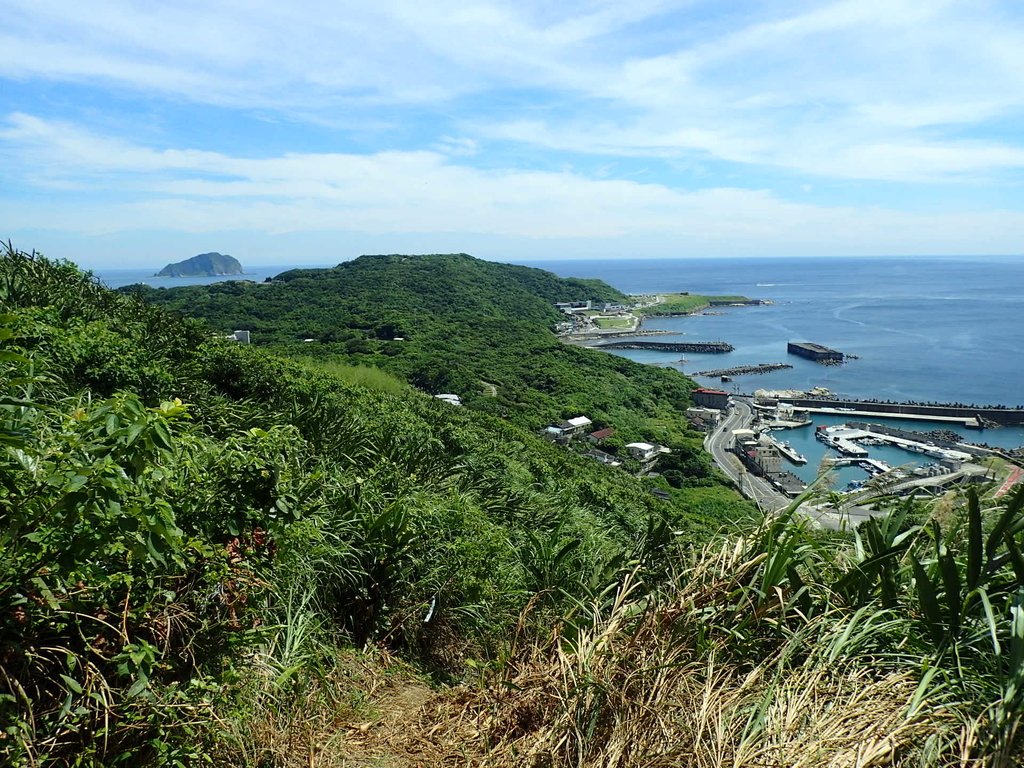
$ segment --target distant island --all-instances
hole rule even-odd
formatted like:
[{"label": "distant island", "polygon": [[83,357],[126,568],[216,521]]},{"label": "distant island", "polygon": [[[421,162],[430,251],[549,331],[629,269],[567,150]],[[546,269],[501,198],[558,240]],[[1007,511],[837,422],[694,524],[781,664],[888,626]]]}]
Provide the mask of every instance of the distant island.
[{"label": "distant island", "polygon": [[232,256],[215,252],[200,254],[180,262],[169,264],[157,273],[156,277],[193,277],[239,275],[244,274],[243,268],[239,261]]}]

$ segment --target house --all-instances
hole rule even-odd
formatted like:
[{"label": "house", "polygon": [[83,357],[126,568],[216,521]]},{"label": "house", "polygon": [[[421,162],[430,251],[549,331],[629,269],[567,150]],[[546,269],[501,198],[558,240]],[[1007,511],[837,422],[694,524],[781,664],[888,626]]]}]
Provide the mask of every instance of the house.
[{"label": "house", "polygon": [[753,430],[747,429],[737,429],[732,431],[732,434],[735,448],[741,449],[757,442],[756,434]]},{"label": "house", "polygon": [[584,455],[607,466],[616,467],[621,466],[623,462],[616,457],[603,451],[597,449],[593,449],[585,454]]},{"label": "house", "polygon": [[710,431],[718,422],[721,415],[721,411],[711,408],[693,407],[686,410],[686,415],[692,426],[703,431]]},{"label": "house", "polygon": [[462,402],[460,396],[453,394],[449,394],[440,394],[434,395],[435,398],[453,405],[457,406],[461,406]]},{"label": "house", "polygon": [[250,344],[250,330],[237,330],[225,337],[229,340],[235,341],[239,343]]},{"label": "house", "polygon": [[663,446],[641,442],[634,442],[625,446],[631,457],[645,463],[655,460],[661,454],[666,454],[671,453],[671,449]]},{"label": "house", "polygon": [[584,416],[580,416],[548,426],[545,430],[545,436],[560,442],[567,442],[593,423],[591,420]]},{"label": "house", "polygon": [[580,416],[568,420],[567,423],[573,427],[577,432],[590,425],[593,423],[590,419],[584,416]]},{"label": "house", "polygon": [[595,444],[600,444],[607,439],[613,436],[616,432],[615,428],[609,427],[591,433],[587,436],[587,440]]},{"label": "house", "polygon": [[764,475],[777,474],[782,472],[782,458],[778,449],[774,444],[762,439],[751,453],[753,454],[752,458]]},{"label": "house", "polygon": [[730,395],[726,392],[718,390],[701,388],[694,390],[691,396],[695,405],[718,410],[727,410]]}]

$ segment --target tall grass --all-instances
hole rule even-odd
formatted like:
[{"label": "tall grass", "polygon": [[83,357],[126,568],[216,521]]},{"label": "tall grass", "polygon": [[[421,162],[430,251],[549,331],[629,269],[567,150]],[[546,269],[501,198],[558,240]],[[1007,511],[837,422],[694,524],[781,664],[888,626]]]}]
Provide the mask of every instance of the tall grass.
[{"label": "tall grass", "polygon": [[678,558],[679,568],[669,583],[651,592],[633,569],[624,574],[614,594],[597,598],[563,620],[545,642],[524,642],[501,678],[471,699],[450,727],[453,734],[480,732],[480,764],[555,766],[689,766],[711,768],[750,766],[919,766],[1018,765],[1024,756],[1018,736],[1024,653],[1024,569],[1019,559],[1024,491],[1003,503],[984,503],[972,492],[942,510],[947,531],[933,518],[911,526],[907,507],[863,527],[852,541],[823,536],[790,512],[747,535]]},{"label": "tall grass", "polygon": [[347,384],[375,391],[393,395],[408,393],[410,387],[403,380],[381,369],[372,366],[344,364],[333,360],[325,360],[309,357],[296,358],[303,365],[311,369],[339,379]]}]

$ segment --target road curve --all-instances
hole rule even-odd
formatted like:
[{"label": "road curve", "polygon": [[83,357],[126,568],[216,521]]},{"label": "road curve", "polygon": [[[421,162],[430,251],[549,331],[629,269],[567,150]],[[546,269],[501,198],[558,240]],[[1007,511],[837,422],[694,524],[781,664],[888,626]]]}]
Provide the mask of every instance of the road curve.
[{"label": "road curve", "polygon": [[743,400],[734,398],[725,418],[715,429],[707,435],[704,445],[719,467],[739,488],[742,494],[754,501],[763,512],[776,512],[784,508],[790,503],[790,499],[780,493],[767,481],[746,471],[740,461],[729,449],[732,439],[732,430],[747,428],[753,422],[753,412],[750,404]]}]

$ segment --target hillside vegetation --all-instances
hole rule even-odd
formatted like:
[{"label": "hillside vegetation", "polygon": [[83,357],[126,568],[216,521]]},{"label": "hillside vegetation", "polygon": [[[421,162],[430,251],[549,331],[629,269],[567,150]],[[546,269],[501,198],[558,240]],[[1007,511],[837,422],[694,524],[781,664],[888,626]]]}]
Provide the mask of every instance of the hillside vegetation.
[{"label": "hillside vegetation", "polygon": [[677,372],[644,366],[622,358],[560,343],[550,330],[562,317],[552,305],[557,301],[624,301],[622,293],[597,280],[564,279],[543,270],[488,262],[461,254],[420,256],[364,256],[331,269],[288,271],[266,284],[230,283],[169,289],[128,288],[151,303],[202,319],[221,330],[250,329],[255,343],[311,359],[377,367],[388,370],[428,393],[456,393],[474,410],[494,414],[533,431],[553,421],[586,414],[598,427],[613,426],[631,439],[652,441],[679,447],[691,478],[709,477],[711,471],[700,450],[698,437],[687,429],[683,414],[694,384]]},{"label": "hillside vegetation", "polygon": [[638,565],[656,582],[672,540],[699,543],[747,507],[724,487],[693,489],[700,497],[655,499],[646,483],[568,452],[489,414],[451,407],[372,370],[315,367],[223,340],[196,321],[178,320],[130,295],[108,292],[72,266],[9,250],[0,262],[0,509],[0,755],[15,763],[191,762],[197,755],[242,749],[213,719],[245,733],[262,706],[290,706],[315,676],[331,674],[344,646],[388,648],[439,674],[500,654],[527,603],[540,607],[539,627],[579,597],[605,590],[626,563]]}]

